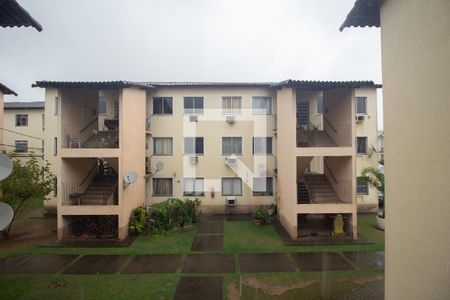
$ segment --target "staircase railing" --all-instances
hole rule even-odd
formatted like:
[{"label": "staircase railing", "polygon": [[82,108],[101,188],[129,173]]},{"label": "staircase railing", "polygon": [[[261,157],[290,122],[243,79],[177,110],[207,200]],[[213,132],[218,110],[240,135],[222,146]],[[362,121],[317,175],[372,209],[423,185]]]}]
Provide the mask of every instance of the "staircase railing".
[{"label": "staircase railing", "polygon": [[352,143],[351,141],[352,137],[351,128],[352,124],[343,123],[339,124],[333,123],[327,118],[325,116],[323,117],[324,123],[324,129],[327,134],[334,143],[339,147],[351,147]]},{"label": "staircase railing", "polygon": [[310,147],[315,145],[315,131],[317,131],[319,127],[319,126],[314,125],[312,122],[308,121],[301,124],[297,123],[297,132],[301,135],[297,134],[297,146],[302,147]]},{"label": "staircase railing", "polygon": [[352,202],[352,180],[337,180],[331,169],[325,159],[324,161],[324,166],[326,170],[326,172],[332,180],[331,185],[337,196],[339,200],[343,202],[350,203]]}]

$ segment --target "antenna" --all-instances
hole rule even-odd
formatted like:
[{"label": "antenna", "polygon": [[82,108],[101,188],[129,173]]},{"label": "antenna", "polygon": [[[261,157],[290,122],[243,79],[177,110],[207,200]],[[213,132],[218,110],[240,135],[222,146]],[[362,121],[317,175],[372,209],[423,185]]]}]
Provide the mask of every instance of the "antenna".
[{"label": "antenna", "polygon": [[11,173],[13,169],[13,167],[12,163],[10,159],[7,155],[3,154],[0,154],[0,181],[6,179]]},{"label": "antenna", "polygon": [[0,231],[4,230],[11,222],[13,218],[14,212],[13,214],[13,209],[7,204],[3,202],[0,202]]},{"label": "antenna", "polygon": [[126,174],[123,179],[124,183],[124,187],[126,187],[131,184],[137,181],[138,177],[138,174],[135,172],[130,172]]}]

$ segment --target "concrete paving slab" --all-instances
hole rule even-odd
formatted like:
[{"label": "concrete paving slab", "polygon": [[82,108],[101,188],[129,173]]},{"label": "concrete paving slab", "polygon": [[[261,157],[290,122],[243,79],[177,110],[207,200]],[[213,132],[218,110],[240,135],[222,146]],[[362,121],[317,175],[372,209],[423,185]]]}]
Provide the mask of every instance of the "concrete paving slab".
[{"label": "concrete paving slab", "polygon": [[286,255],[282,253],[264,253],[252,254],[240,254],[239,257],[240,271],[245,273],[262,272],[290,272],[294,271],[294,268]]},{"label": "concrete paving slab", "polygon": [[55,273],[59,271],[78,257],[77,255],[58,255],[47,254],[43,255],[39,255],[32,257],[28,260],[21,264],[11,268],[10,273],[31,273],[50,274]]},{"label": "concrete paving slab", "polygon": [[137,273],[172,273],[176,272],[182,256],[181,254],[169,254],[165,255],[141,255],[135,256],[132,260],[121,272],[122,273],[130,274]]},{"label": "concrete paving slab", "polygon": [[30,256],[22,255],[17,255],[15,256],[8,257],[6,258],[0,259],[0,273],[7,273],[11,271],[14,267],[18,265],[22,262],[26,260]]},{"label": "concrete paving slab", "polygon": [[66,274],[109,274],[116,273],[128,258],[130,256],[124,255],[85,255],[73,264],[68,267],[63,273]]},{"label": "concrete paving slab", "polygon": [[235,273],[235,260],[233,254],[189,254],[187,257],[182,269],[182,273]]},{"label": "concrete paving slab", "polygon": [[203,224],[199,224],[197,228],[197,233],[200,234],[223,234],[224,226],[223,228],[223,223],[201,223]]},{"label": "concrete paving slab", "polygon": [[223,299],[223,276],[210,276],[206,277],[188,276],[182,276],[179,281],[175,294],[174,299],[177,300],[216,300]]},{"label": "concrete paving slab", "polygon": [[384,256],[384,252],[344,252],[343,255],[349,260],[357,266],[362,269],[384,269],[384,260],[385,262]]},{"label": "concrete paving slab", "polygon": [[193,243],[191,249],[191,251],[203,252],[214,251],[223,251],[223,236],[221,235],[196,235],[194,238]]},{"label": "concrete paving slab", "polygon": [[339,253],[327,252],[317,252],[315,253],[293,253],[291,254],[297,266],[303,271],[329,271],[348,270],[352,270],[353,268]]}]

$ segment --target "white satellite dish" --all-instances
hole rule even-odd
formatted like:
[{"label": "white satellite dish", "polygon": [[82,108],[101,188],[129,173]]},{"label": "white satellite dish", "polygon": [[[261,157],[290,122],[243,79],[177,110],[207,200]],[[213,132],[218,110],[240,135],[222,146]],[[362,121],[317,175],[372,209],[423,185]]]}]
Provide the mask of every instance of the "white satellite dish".
[{"label": "white satellite dish", "polygon": [[0,181],[6,179],[11,173],[13,169],[13,167],[12,163],[10,159],[7,155],[3,154],[0,154]]},{"label": "white satellite dish", "polygon": [[162,161],[158,161],[155,165],[154,169],[156,170],[154,171],[158,171],[156,172],[163,170],[164,166],[164,163]]},{"label": "white satellite dish", "polygon": [[123,181],[124,179],[124,186],[126,187],[131,184],[137,181],[138,177],[138,174],[135,172],[130,172],[125,175]]},{"label": "white satellite dish", "polygon": [[13,209],[7,204],[3,202],[0,202],[0,231],[4,230],[11,222],[13,218],[14,212],[13,214]]}]

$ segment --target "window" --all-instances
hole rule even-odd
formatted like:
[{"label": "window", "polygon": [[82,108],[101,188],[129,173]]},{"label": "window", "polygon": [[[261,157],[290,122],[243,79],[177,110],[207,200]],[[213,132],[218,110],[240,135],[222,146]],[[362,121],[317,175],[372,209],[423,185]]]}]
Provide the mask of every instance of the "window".
[{"label": "window", "polygon": [[204,179],[202,178],[184,178],[183,183],[183,195],[186,196],[203,196],[204,194]]},{"label": "window", "polygon": [[44,153],[44,150],[45,142],[43,139],[41,142],[41,152]]},{"label": "window", "polygon": [[272,154],[272,137],[253,137],[253,154]]},{"label": "window", "polygon": [[356,138],[357,146],[356,144],[357,150],[357,154],[366,154],[368,153],[367,148],[368,148],[367,143],[367,137],[358,137]]},{"label": "window", "polygon": [[57,177],[54,177],[53,182],[53,189],[54,187],[53,193],[53,197],[57,197],[58,193],[58,188],[57,190],[58,184],[58,182]]},{"label": "window", "polygon": [[28,126],[28,114],[16,114],[16,125],[14,126],[20,127],[24,126]]},{"label": "window", "polygon": [[58,97],[55,97],[54,100],[53,105],[54,103],[53,107],[55,117],[56,116],[58,115]]},{"label": "window", "polygon": [[15,152],[19,152],[23,153],[24,152],[28,152],[28,141],[26,140],[16,140],[15,143]]},{"label": "window", "polygon": [[184,97],[184,113],[187,114],[203,114],[204,102],[204,101],[203,97]]},{"label": "window", "polygon": [[57,137],[54,137],[54,150],[53,148],[54,152],[54,156],[57,156]]},{"label": "window", "polygon": [[241,112],[241,103],[242,98],[240,97],[222,97],[222,113],[225,114],[240,114]]},{"label": "window", "polygon": [[319,97],[318,99],[317,97],[317,114],[323,114],[324,110],[323,103],[323,97]]},{"label": "window", "polygon": [[242,181],[240,178],[236,177],[232,177],[230,178],[222,178],[222,195],[225,196],[238,196],[242,195]]},{"label": "window", "polygon": [[173,155],[173,139],[171,138],[155,138],[153,139],[154,143],[154,150],[153,148],[154,155]]},{"label": "window", "polygon": [[107,100],[103,98],[100,98],[98,104],[99,104],[98,107],[98,113],[101,114],[107,114]]},{"label": "window", "polygon": [[46,126],[45,125],[45,114],[42,114],[42,121],[41,119],[42,123],[42,127]]},{"label": "window", "polygon": [[242,155],[242,137],[222,137],[222,155],[231,155],[233,154],[238,155]]},{"label": "window", "polygon": [[356,114],[367,114],[367,97],[356,97]]},{"label": "window", "polygon": [[193,155],[203,155],[204,153],[204,138],[202,137],[185,137],[184,140],[184,154]]},{"label": "window", "polygon": [[173,98],[171,97],[157,97],[153,98],[153,114],[158,115],[172,115],[173,113]]},{"label": "window", "polygon": [[271,177],[254,177],[253,180],[253,195],[256,196],[269,196],[273,195],[273,178]]},{"label": "window", "polygon": [[272,114],[272,98],[270,97],[253,97],[252,100],[253,114],[258,115],[268,115]]},{"label": "window", "polygon": [[173,194],[173,179],[171,178],[153,178],[153,196],[172,196]]},{"label": "window", "polygon": [[369,186],[368,181],[366,177],[357,177],[357,182],[356,186],[357,190],[356,191],[357,195],[368,195],[369,193]]}]

